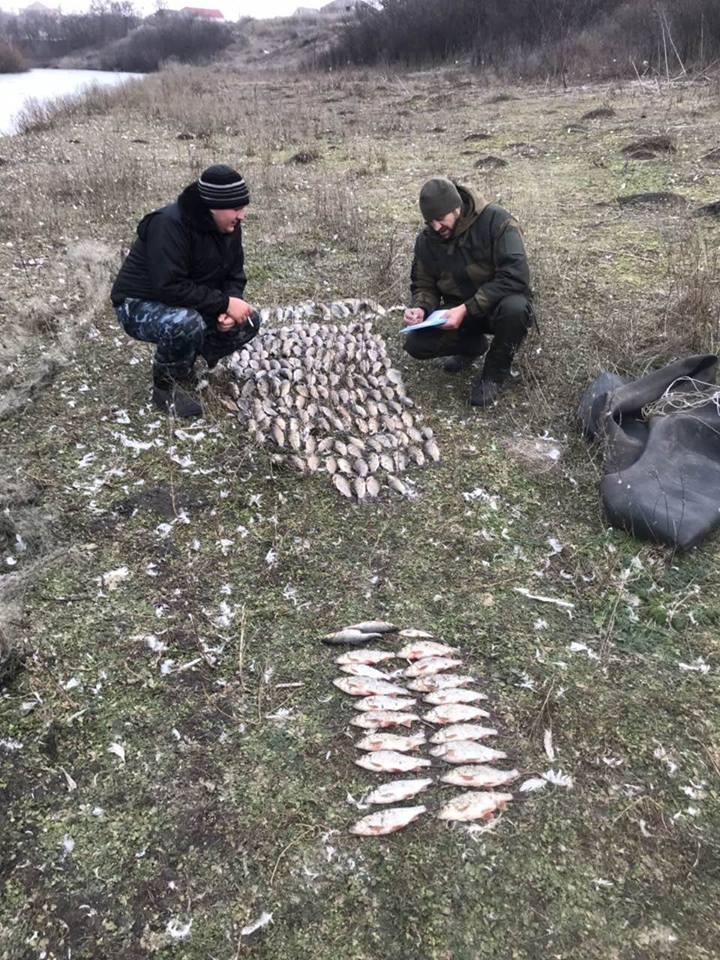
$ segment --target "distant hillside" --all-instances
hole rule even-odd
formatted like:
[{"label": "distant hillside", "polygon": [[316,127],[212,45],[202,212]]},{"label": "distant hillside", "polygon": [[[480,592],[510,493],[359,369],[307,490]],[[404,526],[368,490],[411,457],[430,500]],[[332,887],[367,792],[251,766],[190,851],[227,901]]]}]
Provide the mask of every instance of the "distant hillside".
[{"label": "distant hillside", "polygon": [[321,15],[318,10],[313,10],[303,16],[298,11],[291,17],[260,20],[246,19],[235,27],[235,40],[222,55],[222,62],[229,62],[239,69],[250,64],[258,68],[296,68],[303,64],[314,62],[326,54],[343,36],[343,17]]}]

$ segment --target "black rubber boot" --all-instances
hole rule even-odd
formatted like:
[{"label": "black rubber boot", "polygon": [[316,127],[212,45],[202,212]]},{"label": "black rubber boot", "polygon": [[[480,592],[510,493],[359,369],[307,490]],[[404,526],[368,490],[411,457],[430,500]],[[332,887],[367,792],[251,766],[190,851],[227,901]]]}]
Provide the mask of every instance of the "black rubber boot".
[{"label": "black rubber boot", "polygon": [[487,408],[495,405],[501,385],[496,381],[489,379],[485,379],[483,374],[473,379],[471,386],[470,399],[470,405],[482,408]]},{"label": "black rubber boot", "polygon": [[461,339],[460,346],[466,348],[461,352],[447,358],[443,364],[443,369],[446,373],[455,374],[471,368],[474,361],[487,352],[489,344],[485,335],[481,334],[478,336],[474,337],[465,345]]},{"label": "black rubber boot", "polygon": [[162,372],[155,369],[153,373],[153,404],[159,409],[180,418],[188,419],[202,416],[203,408],[195,392],[196,380],[193,370],[182,382],[170,378]]}]

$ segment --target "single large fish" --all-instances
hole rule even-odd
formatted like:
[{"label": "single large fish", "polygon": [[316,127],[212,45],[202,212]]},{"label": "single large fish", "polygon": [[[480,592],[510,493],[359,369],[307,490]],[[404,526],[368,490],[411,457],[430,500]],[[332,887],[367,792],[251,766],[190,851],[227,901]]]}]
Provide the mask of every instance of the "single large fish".
[{"label": "single large fish", "polygon": [[437,757],[454,764],[488,764],[500,759],[505,759],[508,755],[501,751],[490,748],[474,741],[453,741],[436,746],[430,749],[431,755]]},{"label": "single large fish", "polygon": [[423,699],[426,703],[433,705],[444,705],[460,703],[475,703],[483,700],[487,700],[487,696],[479,692],[461,688],[445,688],[447,689],[437,690],[426,695]]},{"label": "single large fish", "polygon": [[397,726],[402,726],[410,728],[413,722],[419,722],[420,718],[416,713],[387,710],[376,710],[364,712],[349,721],[354,726],[374,730]]},{"label": "single large fish", "polygon": [[363,798],[365,804],[388,804],[400,802],[410,798],[426,790],[434,782],[429,778],[419,779],[396,780],[382,785]]},{"label": "single large fish", "polygon": [[361,836],[376,836],[388,834],[402,829],[423,814],[427,810],[423,804],[413,807],[393,808],[363,817],[350,828],[351,833]]},{"label": "single large fish", "polygon": [[378,695],[401,695],[407,692],[403,687],[378,678],[349,676],[333,679],[334,685],[344,692],[352,696],[364,697]]},{"label": "single large fish", "polygon": [[353,705],[356,710],[365,711],[404,711],[417,704],[417,699],[404,697],[383,695],[369,695],[357,701]]},{"label": "single large fish", "polygon": [[327,645],[361,645],[373,640],[382,638],[381,633],[369,633],[353,629],[344,629],[322,636],[321,641]]},{"label": "single large fish", "polygon": [[431,743],[444,743],[461,740],[479,740],[498,735],[496,729],[474,724],[463,723],[459,723],[443,727],[431,737]]},{"label": "single large fish", "polygon": [[515,781],[519,776],[519,771],[515,769],[511,770],[503,770],[485,765],[463,765],[450,770],[441,777],[442,782],[469,788],[486,788],[500,786]]},{"label": "single large fish", "polygon": [[335,658],[335,662],[339,665],[360,664],[376,664],[394,658],[395,654],[391,652],[361,648],[349,651]]},{"label": "single large fish", "polygon": [[358,630],[365,633],[380,633],[378,634],[395,633],[398,631],[398,627],[391,623],[379,620],[372,620],[370,621],[365,621],[349,625],[346,629]]},{"label": "single large fish", "polygon": [[450,656],[459,652],[458,648],[453,647],[439,642],[427,640],[418,640],[404,645],[397,653],[397,657],[411,660],[415,660],[433,657]]},{"label": "single large fish", "polygon": [[469,821],[481,819],[492,820],[494,812],[498,810],[504,810],[512,798],[512,794],[503,793],[470,791],[459,796],[450,801],[441,808],[437,815],[439,819],[461,821]]},{"label": "single large fish", "polygon": [[420,678],[430,676],[445,671],[462,664],[462,660],[443,657],[430,657],[423,659],[417,660],[403,672],[405,677],[416,678]]},{"label": "single large fish", "polygon": [[[475,706],[463,704],[448,704],[435,707],[424,716],[424,719],[431,723],[444,725],[467,722],[482,718],[487,717],[487,712]],[[374,681],[379,683],[383,681]]]},{"label": "single large fish", "polygon": [[472,683],[476,682],[475,678],[465,675],[440,673],[435,675],[411,681],[407,683],[408,689],[419,692],[427,693],[438,690],[459,687],[463,686],[468,683]]},{"label": "single large fish", "polygon": [[354,762],[358,765],[374,772],[407,772],[425,767],[431,766],[431,761],[427,759],[418,757],[410,757],[400,752],[389,750],[381,750],[365,754]]},{"label": "single large fish", "polygon": [[373,678],[381,680],[388,680],[388,675],[382,671],[368,664],[356,663],[346,663],[339,666],[341,671],[352,676]]},{"label": "single large fish", "polygon": [[425,733],[421,732],[414,735],[406,736],[384,733],[370,733],[355,744],[357,748],[364,751],[373,752],[384,750],[406,753],[416,750],[426,743]]}]

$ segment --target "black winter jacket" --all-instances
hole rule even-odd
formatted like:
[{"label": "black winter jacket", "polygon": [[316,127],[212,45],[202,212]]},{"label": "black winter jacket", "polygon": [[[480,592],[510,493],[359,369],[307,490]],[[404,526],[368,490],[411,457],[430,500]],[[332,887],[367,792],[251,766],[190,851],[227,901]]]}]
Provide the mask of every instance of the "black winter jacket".
[{"label": "black winter jacket", "polygon": [[206,318],[215,318],[227,309],[229,296],[242,297],[246,283],[241,227],[237,226],[233,233],[225,235],[219,232],[211,215],[199,197],[197,186],[194,182],[182,192],[176,202],[148,214],[141,220],[137,228],[137,237],[119,272],[111,291],[113,305],[119,305],[128,297],[197,309]]}]

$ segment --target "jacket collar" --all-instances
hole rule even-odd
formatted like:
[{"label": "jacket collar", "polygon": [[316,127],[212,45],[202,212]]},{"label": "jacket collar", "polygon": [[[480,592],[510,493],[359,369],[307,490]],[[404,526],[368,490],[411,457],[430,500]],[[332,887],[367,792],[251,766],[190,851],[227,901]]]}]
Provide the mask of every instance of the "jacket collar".
[{"label": "jacket collar", "polygon": [[182,191],[177,200],[178,206],[182,217],[192,223],[195,228],[203,232],[212,233],[218,233],[217,228],[210,212],[200,197],[196,181]]}]

